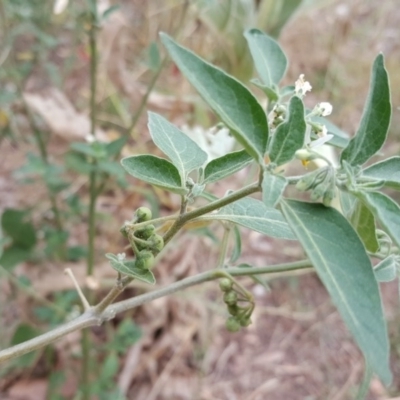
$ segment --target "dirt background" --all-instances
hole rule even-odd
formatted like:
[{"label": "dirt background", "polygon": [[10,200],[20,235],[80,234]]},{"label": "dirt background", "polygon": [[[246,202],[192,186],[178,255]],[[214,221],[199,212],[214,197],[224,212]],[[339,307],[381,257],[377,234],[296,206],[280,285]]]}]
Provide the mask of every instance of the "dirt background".
[{"label": "dirt background", "polygon": [[[136,309],[112,322],[92,330],[92,340],[100,348],[123,318],[134,320],[143,331],[142,338],[128,348],[120,359],[115,383],[128,399],[147,400],[193,399],[206,400],[353,400],[362,379],[363,359],[318,278],[313,272],[306,271],[273,277],[268,280],[269,291],[249,279],[241,280],[253,292],[257,303],[252,325],[239,333],[229,334],[224,327],[226,311],[216,284],[212,283],[193,288]],[[389,141],[384,150],[385,156],[398,154],[400,149],[400,73],[400,9],[394,1],[326,1],[299,11],[285,28],[280,39],[290,61],[286,84],[293,83],[302,72],[314,87],[306,102],[311,106],[320,100],[333,103],[332,121],[352,135],[357,127],[368,87],[370,67],[377,53],[384,52],[392,87],[393,115]],[[112,93],[124,99],[128,115],[136,109],[152,75],[133,55],[140,55],[160,30],[175,32],[181,6],[168,8],[160,1],[152,1],[147,9],[140,1],[125,0],[111,23],[100,31],[99,105]],[[49,118],[42,114],[43,124],[50,133],[48,147],[53,159],[61,158],[71,141],[82,139],[87,130],[88,66],[84,45],[71,49],[67,34],[64,46],[53,53],[55,62],[61,64],[70,51],[82,52],[75,65],[64,77],[60,93],[55,91],[45,72],[39,66],[25,84],[24,91],[40,115],[43,99],[51,99]],[[44,260],[41,264],[25,263],[14,269],[14,276],[27,276],[32,283],[31,292],[20,292],[11,277],[3,276],[0,286],[0,320],[1,344],[5,346],[15,328],[24,320],[44,330],[32,312],[32,304],[55,300],[55,292],[71,289],[71,282],[61,272],[69,266],[84,286],[84,261],[70,264]],[[57,390],[66,399],[78,399],[80,333],[76,332],[56,343],[54,360],[49,364],[39,355],[33,367],[16,369],[0,379],[0,400],[45,400],[51,372],[63,370],[66,379]],[[107,252],[121,252],[126,243],[116,233],[123,221],[130,218],[134,209],[147,202],[155,193],[143,185],[125,190],[112,185],[105,190],[98,203],[99,218],[96,245],[98,257],[95,276],[101,287],[112,285],[113,274],[102,255]],[[37,220],[50,215],[45,192],[40,183],[23,187],[12,172],[25,163],[26,153],[35,149],[24,129],[20,140],[4,139],[0,145],[0,209],[33,207]],[[171,245],[156,270],[157,285],[163,286],[180,278],[212,268],[217,260],[217,247],[210,238],[189,231]],[[196,96],[171,63],[163,72],[146,108],[160,113],[178,124],[210,121],[210,116],[197,118]],[[368,400],[400,399],[400,353],[398,290],[396,283],[382,285],[392,349],[391,362],[394,380],[390,388],[384,388],[376,377],[371,382]],[[303,257],[301,249],[293,243],[274,240],[243,229],[243,252],[241,261],[260,266],[295,260]],[[180,41],[211,61],[218,49],[213,35],[194,17],[179,33]],[[124,150],[124,155],[156,150],[150,144],[144,114],[132,139]],[[103,110],[99,116],[99,134],[107,138],[114,137],[120,131],[104,121],[120,124],[122,119]],[[178,205],[176,197],[157,191],[162,215],[175,211]],[[247,178],[243,172],[215,186],[217,195],[237,187]],[[77,221],[71,228],[71,243],[85,242],[85,221]],[[73,190],[87,201],[86,177],[74,177]],[[93,351],[93,376],[100,370],[106,352]],[[134,285],[123,294],[124,299],[150,289],[142,285]],[[26,37],[20,44],[22,51],[30,45]],[[215,226],[216,236],[222,232]]]}]

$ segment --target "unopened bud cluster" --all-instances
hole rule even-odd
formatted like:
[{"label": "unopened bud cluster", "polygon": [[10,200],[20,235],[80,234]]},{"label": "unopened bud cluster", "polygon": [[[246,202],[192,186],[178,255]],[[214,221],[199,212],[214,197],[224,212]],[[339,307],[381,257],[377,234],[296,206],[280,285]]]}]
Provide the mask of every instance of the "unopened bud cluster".
[{"label": "unopened bud cluster", "polygon": [[254,308],[253,304],[245,306],[238,306],[239,299],[238,292],[234,288],[234,282],[229,278],[222,278],[219,283],[219,287],[224,294],[223,298],[224,302],[227,306],[228,311],[230,315],[226,322],[226,329],[231,332],[235,332],[239,331],[241,327],[246,327],[251,324],[251,315]]},{"label": "unopened bud cluster", "polygon": [[135,267],[146,270],[152,268],[155,262],[154,257],[164,248],[164,241],[162,236],[156,233],[154,225],[150,224],[137,229],[134,228],[134,224],[149,221],[152,219],[152,215],[151,210],[146,207],[139,207],[135,213],[132,222],[121,227],[120,231],[124,236],[128,238],[135,252],[136,260]]},{"label": "unopened bud cluster", "polygon": [[311,191],[311,200],[315,201],[321,198],[324,205],[329,206],[334,198],[336,194],[335,179],[335,175],[333,167],[328,166],[309,173],[305,175],[297,182],[296,187],[299,191]]},{"label": "unopened bud cluster", "polygon": [[285,105],[281,104],[276,104],[271,111],[268,116],[268,121],[270,129],[274,129],[275,128],[285,120],[287,111],[287,107]]}]

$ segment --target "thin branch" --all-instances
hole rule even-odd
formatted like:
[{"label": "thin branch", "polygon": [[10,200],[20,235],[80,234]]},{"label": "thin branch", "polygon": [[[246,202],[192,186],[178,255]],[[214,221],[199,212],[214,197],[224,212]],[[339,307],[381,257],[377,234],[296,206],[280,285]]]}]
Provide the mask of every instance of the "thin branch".
[{"label": "thin branch", "polygon": [[[168,286],[109,306],[103,310],[101,305],[104,304],[105,299],[97,306],[85,312],[80,316],[73,320],[63,325],[37,337],[4,350],[0,351],[0,363],[23,355],[30,352],[41,348],[74,331],[80,330],[92,326],[99,325],[106,320],[112,319],[115,315],[140,306],[157,299],[198,284],[224,277],[228,274],[235,276],[243,276],[263,274],[274,274],[303,269],[312,268],[309,260],[300,261],[264,267],[242,268],[234,267],[221,270],[213,270],[204,272],[194,276],[183,279]],[[121,291],[114,287],[106,298],[110,301],[111,297],[118,295]],[[127,279],[121,284],[125,287],[131,280]]]},{"label": "thin branch", "polygon": [[260,183],[255,183],[238,190],[233,193],[229,195],[214,201],[206,205],[181,215],[178,217],[172,226],[166,233],[163,238],[166,245],[172,238],[180,229],[186,223],[193,219],[201,216],[205,214],[216,210],[233,202],[243,198],[251,194],[261,191]]}]

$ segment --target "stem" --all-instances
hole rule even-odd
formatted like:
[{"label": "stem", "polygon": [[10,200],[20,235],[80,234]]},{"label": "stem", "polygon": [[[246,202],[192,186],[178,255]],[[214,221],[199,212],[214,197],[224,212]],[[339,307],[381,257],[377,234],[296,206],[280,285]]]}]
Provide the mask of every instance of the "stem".
[{"label": "stem", "polygon": [[220,199],[214,201],[206,205],[186,213],[178,216],[171,228],[168,230],[164,236],[164,243],[167,244],[179,230],[182,226],[191,220],[198,217],[202,215],[213,211],[249,195],[257,192],[261,191],[261,187],[259,183],[255,183],[245,187],[227,196]]},{"label": "stem", "polygon": [[232,276],[243,276],[265,274],[273,274],[303,269],[311,268],[310,260],[302,260],[296,262],[280,264],[264,267],[242,268],[234,267],[221,270],[213,270],[204,272],[194,276],[183,279],[168,286],[112,305],[109,305],[121,291],[121,287],[125,287],[133,279],[129,278],[123,279],[119,288],[114,287],[106,297],[95,307],[85,312],[77,318],[55,329],[37,337],[4,350],[0,351],[0,363],[4,362],[35,350],[39,349],[72,332],[91,326],[100,325],[103,321],[111,319],[117,314],[135,308],[159,298],[163,297],[198,284],[224,277],[228,274]]},{"label": "stem", "polygon": [[[96,135],[96,114],[97,110],[96,105],[97,83],[97,24],[98,20],[97,11],[97,1],[89,0],[90,25],[89,34],[90,60],[90,123],[91,121],[90,133],[94,139]],[[86,275],[91,277],[94,267],[95,237],[96,215],[96,202],[98,194],[96,189],[97,173],[95,169],[90,173],[89,184],[89,196],[88,235],[88,249]],[[82,352],[82,376],[81,381],[83,400],[90,400],[91,396],[90,373],[90,356],[91,344],[88,330],[83,330],[81,346]],[[87,295],[89,302],[92,302],[90,291]],[[96,165],[94,161],[93,166]]]},{"label": "stem", "polygon": [[365,365],[365,369],[363,378],[359,388],[356,396],[356,400],[364,400],[366,397],[368,393],[373,373],[372,369],[366,360]]},{"label": "stem", "polygon": [[88,227],[88,245],[87,268],[87,276],[93,275],[94,263],[94,256],[95,248],[94,250],[95,229],[96,215],[95,213],[97,196],[96,195],[96,172],[91,172],[89,182],[89,193],[90,197],[89,202]]},{"label": "stem", "polygon": [[165,56],[164,58],[158,67],[149,84],[145,93],[142,98],[139,106],[136,112],[133,117],[131,122],[128,128],[127,129],[128,134],[132,135],[134,129],[147,103],[149,97],[166,63],[167,58]]}]

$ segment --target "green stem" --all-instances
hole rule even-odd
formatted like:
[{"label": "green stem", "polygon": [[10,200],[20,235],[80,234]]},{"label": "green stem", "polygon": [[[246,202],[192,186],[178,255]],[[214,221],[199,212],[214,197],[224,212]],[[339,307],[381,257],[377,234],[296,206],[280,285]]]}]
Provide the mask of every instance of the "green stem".
[{"label": "green stem", "polygon": [[113,304],[110,304],[133,279],[128,277],[122,279],[97,306],[91,308],[75,319],[55,329],[30,340],[0,351],[0,363],[4,362],[35,350],[39,349],[72,332],[92,326],[97,326],[106,320],[113,319],[115,315],[140,306],[154,300],[177,292],[186,288],[206,282],[224,277],[228,274],[232,276],[244,276],[264,274],[280,274],[285,272],[312,268],[308,259],[295,262],[280,264],[264,267],[242,268],[235,267],[223,269],[207,271],[194,276],[183,279],[168,286],[136,297]]},{"label": "green stem", "polygon": [[220,199],[214,201],[206,205],[186,213],[178,216],[171,228],[168,230],[164,236],[164,243],[167,244],[180,229],[186,223],[193,219],[220,208],[236,201],[251,194],[261,191],[261,187],[259,183],[255,183],[245,187],[227,196]]},{"label": "green stem", "polygon": [[94,257],[95,249],[94,245],[95,239],[95,232],[96,212],[95,214],[97,196],[96,195],[96,172],[91,172],[89,182],[89,197],[90,195],[89,203],[88,226],[88,244],[87,267],[87,275],[93,275],[94,263]]},{"label": "green stem", "polygon": [[128,134],[132,136],[135,127],[147,103],[149,97],[162,71],[166,63],[167,58],[165,57],[162,61],[158,67],[149,84],[145,93],[142,98],[138,108],[134,115],[130,124],[128,128],[127,129]]},{"label": "green stem", "polygon": [[367,397],[372,377],[373,373],[372,369],[366,360],[365,365],[365,369],[363,379],[361,383],[356,396],[356,400],[363,400]]},{"label": "green stem", "polygon": [[[90,58],[90,123],[91,121],[90,133],[94,139],[96,135],[96,116],[97,110],[96,105],[97,83],[97,22],[97,1],[93,1],[89,0],[90,23],[89,36]],[[89,195],[88,234],[88,246],[87,265],[86,272],[87,276],[92,276],[94,267],[95,243],[96,209],[96,202],[98,195],[96,188],[97,174],[96,169],[90,173],[89,182]],[[91,349],[90,332],[85,329],[82,333],[82,340],[81,344],[82,352],[82,374],[81,381],[83,400],[90,400],[91,396],[90,367],[90,355]],[[91,293],[87,293],[87,298],[91,303]]]}]

